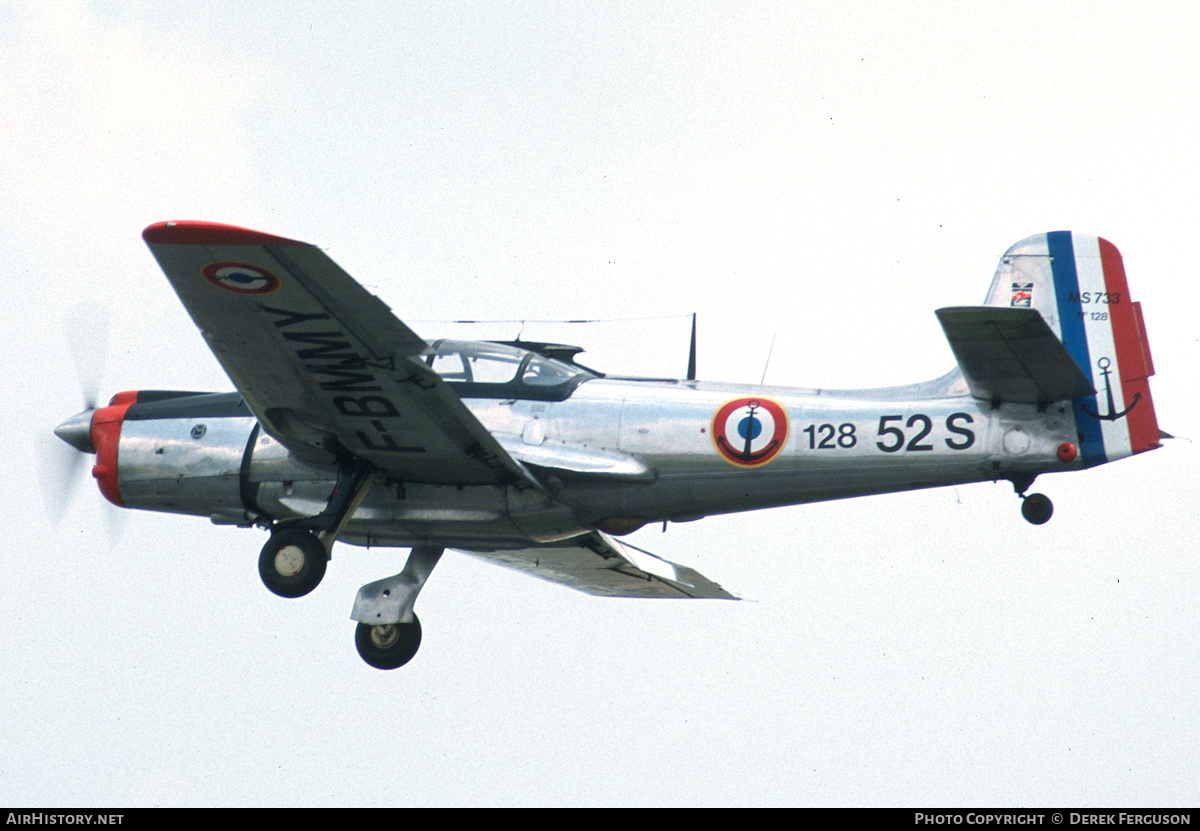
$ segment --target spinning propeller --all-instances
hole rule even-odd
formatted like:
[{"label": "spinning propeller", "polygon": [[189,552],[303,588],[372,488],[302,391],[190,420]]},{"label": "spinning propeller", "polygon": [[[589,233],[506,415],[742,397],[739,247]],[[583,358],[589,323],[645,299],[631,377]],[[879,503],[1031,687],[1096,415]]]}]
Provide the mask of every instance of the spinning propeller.
[{"label": "spinning propeller", "polygon": [[[91,423],[99,404],[98,393],[105,365],[109,317],[108,310],[79,305],[73,308],[63,320],[65,337],[78,378],[84,409],[53,429],[53,433],[62,443],[44,434],[39,437],[39,452],[40,481],[45,510],[53,524],[60,525],[68,510],[82,476],[81,469],[93,467],[95,451],[91,431]],[[110,539],[114,544],[120,533],[123,516],[111,508],[107,510]]]}]

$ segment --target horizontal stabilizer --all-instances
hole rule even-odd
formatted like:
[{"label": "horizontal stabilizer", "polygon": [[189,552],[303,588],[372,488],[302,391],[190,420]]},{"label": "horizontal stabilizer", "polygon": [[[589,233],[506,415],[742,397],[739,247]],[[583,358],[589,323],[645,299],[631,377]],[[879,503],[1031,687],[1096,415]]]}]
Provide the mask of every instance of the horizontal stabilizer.
[{"label": "horizontal stabilizer", "polygon": [[1010,403],[1046,404],[1095,394],[1096,390],[1073,358],[1036,309],[1013,307],[982,306],[943,308],[936,313],[972,395],[981,400]]}]

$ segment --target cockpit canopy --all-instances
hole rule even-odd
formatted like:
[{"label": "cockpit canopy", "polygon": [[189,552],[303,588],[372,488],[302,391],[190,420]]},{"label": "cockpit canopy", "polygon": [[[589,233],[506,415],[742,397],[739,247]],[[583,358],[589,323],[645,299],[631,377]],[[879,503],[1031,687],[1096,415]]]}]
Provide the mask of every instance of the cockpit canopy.
[{"label": "cockpit canopy", "polygon": [[598,376],[580,367],[550,358],[532,351],[494,342],[443,340],[434,341],[419,359],[433,370],[463,398],[498,398],[552,400],[565,400],[580,383]]}]

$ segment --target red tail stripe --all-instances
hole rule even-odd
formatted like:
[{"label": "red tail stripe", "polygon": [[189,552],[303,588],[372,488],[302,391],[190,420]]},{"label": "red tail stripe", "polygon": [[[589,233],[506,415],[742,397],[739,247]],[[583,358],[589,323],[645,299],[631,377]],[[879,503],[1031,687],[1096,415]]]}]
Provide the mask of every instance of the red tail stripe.
[{"label": "red tail stripe", "polygon": [[1117,367],[1122,381],[1122,388],[1126,407],[1132,403],[1135,396],[1140,396],[1140,400],[1129,413],[1126,419],[1130,435],[1131,451],[1136,454],[1159,446],[1159,433],[1147,378],[1153,373],[1139,308],[1130,300],[1127,281],[1121,257],[1115,246],[1101,238],[1099,244],[1106,288],[1110,296],[1110,302],[1106,307],[1111,321]]}]

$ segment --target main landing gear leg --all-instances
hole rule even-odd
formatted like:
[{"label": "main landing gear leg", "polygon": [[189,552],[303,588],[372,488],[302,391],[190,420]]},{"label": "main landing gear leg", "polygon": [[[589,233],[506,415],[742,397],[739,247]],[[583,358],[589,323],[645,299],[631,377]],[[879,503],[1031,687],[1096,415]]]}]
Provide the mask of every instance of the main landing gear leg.
[{"label": "main landing gear leg", "polygon": [[335,539],[361,503],[371,485],[373,470],[369,463],[359,460],[353,465],[341,469],[334,489],[326,508],[316,516],[277,522],[259,557],[259,574],[268,589],[278,595],[291,598],[303,596],[314,590],[323,578]]},{"label": "main landing gear leg", "polygon": [[1040,493],[1027,494],[1025,493],[1032,484],[1034,477],[1030,476],[1019,480],[1017,479],[1012,480],[1015,492],[1022,498],[1021,512],[1025,520],[1034,525],[1043,525],[1053,516],[1053,504],[1048,497]]},{"label": "main landing gear leg", "polygon": [[365,585],[358,592],[350,619],[357,621],[356,645],[360,655],[367,664],[379,669],[394,669],[407,663],[415,656],[421,641],[421,630],[419,621],[413,610],[416,598],[445,549],[434,546],[414,546],[411,551],[403,571],[391,577]]}]

